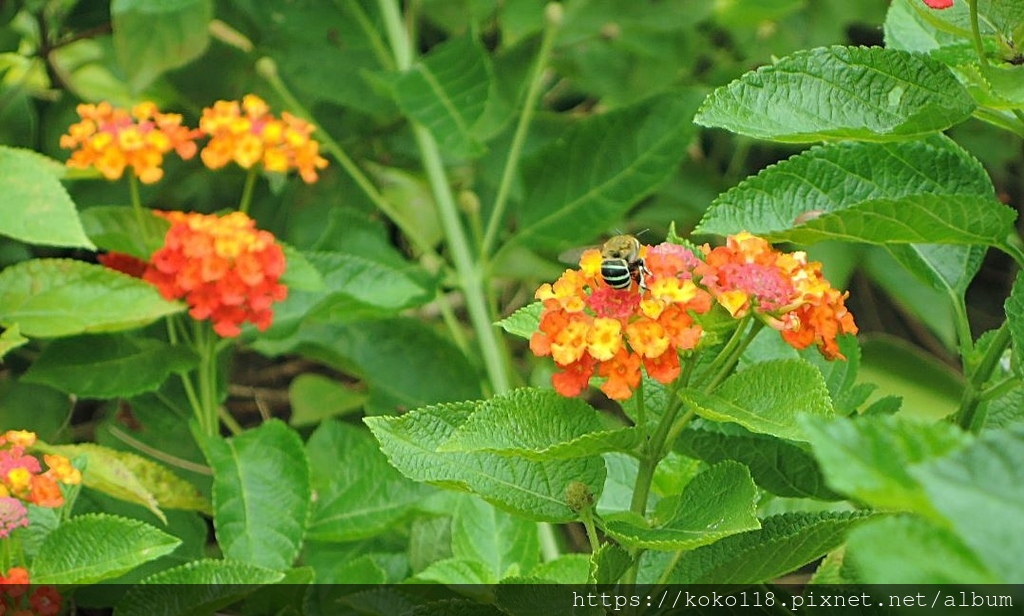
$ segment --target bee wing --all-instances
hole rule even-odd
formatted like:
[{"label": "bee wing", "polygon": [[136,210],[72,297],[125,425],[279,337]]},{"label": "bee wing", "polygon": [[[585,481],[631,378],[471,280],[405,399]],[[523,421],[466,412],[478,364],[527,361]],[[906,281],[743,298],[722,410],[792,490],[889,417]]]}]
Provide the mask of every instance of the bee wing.
[{"label": "bee wing", "polygon": [[600,250],[601,246],[599,245],[587,245],[589,246],[574,247],[562,252],[558,255],[558,259],[560,262],[572,265],[578,265],[583,253],[589,250],[595,249]]}]

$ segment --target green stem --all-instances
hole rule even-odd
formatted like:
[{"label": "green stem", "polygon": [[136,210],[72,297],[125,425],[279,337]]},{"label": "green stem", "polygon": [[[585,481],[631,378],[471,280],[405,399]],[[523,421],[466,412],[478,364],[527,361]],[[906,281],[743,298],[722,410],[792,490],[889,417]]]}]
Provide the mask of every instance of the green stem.
[{"label": "green stem", "polygon": [[972,353],[974,344],[970,328],[969,318],[963,294],[950,293],[954,312],[954,324],[959,342],[960,354],[962,358],[968,357]]},{"label": "green stem", "polygon": [[561,554],[553,528],[550,523],[542,522],[537,522],[537,528],[541,554],[544,562],[549,562],[558,558]]},{"label": "green stem", "polygon": [[248,171],[246,177],[242,195],[240,200],[239,211],[247,214],[249,210],[252,199],[255,182],[257,175],[257,167],[253,166]]},{"label": "green stem", "polygon": [[360,4],[357,0],[345,0],[345,4],[369,42],[375,56],[385,70],[390,71],[395,69],[394,63],[384,42],[368,16]]},{"label": "green stem", "polygon": [[997,246],[1001,250],[1011,256],[1019,267],[1024,268],[1024,242],[1016,232],[1010,234],[1002,243]]},{"label": "green stem", "polygon": [[984,50],[983,41],[981,36],[977,4],[977,0],[967,0],[971,29],[973,43],[981,65],[986,67],[989,63]]},{"label": "green stem", "polygon": [[580,511],[579,516],[581,521],[585,527],[592,554],[596,553],[600,548],[600,542],[597,533],[594,521],[593,511],[592,507],[587,507]]},{"label": "green stem", "polygon": [[[185,393],[193,412],[193,414],[202,426],[203,408],[196,394],[192,380],[188,373],[179,371],[178,375],[184,388]],[[177,346],[179,341],[174,321],[178,318],[174,316],[168,316],[165,320],[167,328],[168,340],[172,345]]]},{"label": "green stem", "polygon": [[988,387],[981,391],[978,396],[981,401],[987,401],[998,397],[1021,385],[1021,380],[1015,377],[1008,377],[1003,380]]},{"label": "green stem", "polygon": [[972,373],[968,375],[968,380],[963,393],[959,410],[954,417],[957,424],[966,431],[976,432],[980,431],[983,422],[976,421],[978,408],[983,399],[984,385],[989,380],[1005,350],[1011,342],[1011,336],[1008,324],[1004,322],[995,335],[984,355]]},{"label": "green stem", "polygon": [[551,54],[556,34],[561,23],[561,6],[553,3],[545,6],[546,25],[540,47],[535,61],[522,111],[515,130],[481,247],[481,255],[490,255],[494,247],[503,220],[509,197],[529,128],[533,118],[544,80],[544,72]]},{"label": "green stem", "polygon": [[207,436],[217,436],[219,432],[217,390],[217,383],[216,346],[215,333],[209,330],[209,324],[204,321],[193,321],[193,328],[195,345],[200,357],[200,362],[198,368],[199,390],[201,409],[200,425]]}]

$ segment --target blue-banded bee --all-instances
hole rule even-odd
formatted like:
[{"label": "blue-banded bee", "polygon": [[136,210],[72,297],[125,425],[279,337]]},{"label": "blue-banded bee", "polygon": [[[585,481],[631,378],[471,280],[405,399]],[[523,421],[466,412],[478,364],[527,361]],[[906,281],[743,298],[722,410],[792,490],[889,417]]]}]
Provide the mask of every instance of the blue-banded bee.
[{"label": "blue-banded bee", "polygon": [[[601,275],[604,282],[614,289],[623,290],[630,288],[632,282],[636,281],[641,290],[645,289],[645,275],[649,273],[640,254],[640,243],[636,236],[625,234],[621,234],[612,237],[599,247],[602,256]],[[572,263],[578,261],[579,255],[590,247],[568,251],[560,256],[561,260]]]}]

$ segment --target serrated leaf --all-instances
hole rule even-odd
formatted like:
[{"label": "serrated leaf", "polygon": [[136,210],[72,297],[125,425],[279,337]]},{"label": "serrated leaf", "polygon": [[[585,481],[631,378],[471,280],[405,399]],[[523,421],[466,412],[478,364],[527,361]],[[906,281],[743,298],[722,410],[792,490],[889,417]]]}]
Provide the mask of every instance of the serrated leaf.
[{"label": "serrated leaf", "polygon": [[[590,565],[590,559],[586,554],[574,553],[561,555],[553,560],[543,562],[529,571],[529,578],[541,580],[553,584],[583,584],[587,583]],[[503,581],[513,579],[506,577]]]},{"label": "serrated leaf", "polygon": [[85,333],[108,332],[140,327],[161,317],[183,311],[184,304],[164,300],[153,286],[145,282],[100,266],[66,259],[32,259],[9,267],[0,272],[0,323],[7,327],[17,322],[23,334],[32,337],[51,338]]},{"label": "serrated leaf", "polygon": [[4,196],[0,203],[0,234],[31,244],[61,247],[95,249],[84,231],[74,204],[59,180],[64,170],[55,162],[37,153],[26,150],[0,146],[0,193]]},{"label": "serrated leaf", "polygon": [[311,491],[309,463],[298,435],[281,420],[273,419],[229,439],[208,436],[200,442],[214,475],[213,494],[214,524],[219,545],[226,557],[277,570],[289,568],[299,553],[310,508]]},{"label": "serrated leaf", "polygon": [[642,435],[632,428],[606,429],[597,411],[581,400],[574,398],[566,398],[549,389],[522,388],[482,401],[469,419],[464,423],[438,448],[438,452],[489,452],[535,460],[589,457],[612,451],[630,451],[640,442]]},{"label": "serrated leaf", "polygon": [[604,531],[623,545],[632,548],[644,548],[662,550],[689,550],[718,541],[727,536],[759,528],[760,524],[755,514],[758,492],[747,468],[737,462],[725,461],[711,467],[694,477],[678,498],[670,497],[662,500],[657,507],[658,524],[649,527],[641,517],[634,514],[626,514],[619,516],[606,516]]},{"label": "serrated leaf", "polygon": [[504,577],[529,571],[538,564],[540,547],[536,524],[497,509],[492,505],[474,497],[466,497],[459,500],[459,505],[452,514],[451,527],[451,546],[454,557],[483,563],[488,571],[491,580],[499,580]]},{"label": "serrated leaf", "polygon": [[920,518],[901,516],[870,520],[849,533],[845,560],[852,564],[858,581],[868,584],[998,584],[1005,579],[991,572],[954,532],[943,526]]},{"label": "serrated leaf", "polygon": [[425,407],[398,417],[368,417],[364,420],[381,444],[381,448],[393,466],[409,478],[459,490],[470,491],[507,510],[537,521],[561,522],[574,520],[576,515],[565,502],[565,491],[571,482],[577,481],[586,485],[595,497],[599,497],[605,478],[604,462],[600,457],[536,462],[484,452],[444,452],[438,450],[477,409],[477,401]]},{"label": "serrated leaf", "polygon": [[147,261],[161,245],[171,222],[153,215],[149,210],[143,212],[140,226],[140,217],[131,206],[94,206],[86,209],[81,213],[81,221],[86,234],[100,249],[128,254]]},{"label": "serrated leaf", "polygon": [[473,127],[483,115],[493,84],[493,74],[489,59],[472,31],[436,47],[409,70],[401,74],[394,82],[395,99],[402,113],[428,127],[444,153],[456,158],[474,158],[485,152]]},{"label": "serrated leaf", "polygon": [[[880,141],[905,139],[942,131],[968,118],[975,108],[974,101],[946,65],[925,56],[892,49],[833,46],[802,51],[748,73],[713,92],[698,111],[695,122],[703,126],[723,128],[752,137],[792,143],[804,143],[830,139],[854,139]],[[856,104],[838,104],[848,100],[855,100]]]},{"label": "serrated leaf", "polygon": [[362,539],[386,532],[409,515],[429,492],[426,488],[407,479],[390,466],[371,436],[365,430],[330,420],[322,423],[310,438],[306,446],[312,470],[312,486],[317,495],[308,526],[308,537],[314,540],[339,542]]},{"label": "serrated leaf", "polygon": [[805,436],[798,422],[800,416],[808,415],[832,417],[833,409],[822,374],[812,365],[801,359],[782,359],[757,363],[731,376],[725,380],[714,394],[707,394],[695,389],[685,389],[679,395],[700,416],[712,421],[723,421],[736,423],[755,433],[769,435],[793,441],[806,441]]},{"label": "serrated leaf", "polygon": [[715,199],[697,227],[696,232],[724,235],[743,230],[759,235],[781,232],[811,220],[813,216],[837,212],[866,202],[886,199],[895,200],[914,195],[968,196],[994,198],[995,193],[990,179],[982,165],[951,140],[942,135],[922,140],[888,143],[840,142],[812,148],[763,170]]},{"label": "serrated leaf", "polygon": [[487,585],[495,583],[497,580],[484,563],[474,560],[458,558],[451,558],[432,563],[412,577],[412,581],[422,583],[427,582],[448,585],[459,585],[484,587],[486,588],[477,592],[490,592],[486,589]]},{"label": "serrated leaf", "polygon": [[951,523],[952,528],[990,570],[999,574],[1005,584],[1024,577],[1024,563],[1016,556],[1024,547],[1024,492],[1020,489],[1024,478],[1024,426],[1016,425],[1004,432],[988,432],[972,443],[943,457],[926,461],[909,469],[909,474],[917,480],[936,511]]},{"label": "serrated leaf", "polygon": [[920,484],[909,472],[910,465],[943,455],[965,445],[969,438],[953,426],[945,423],[923,424],[886,416],[872,416],[853,419],[838,419],[831,421],[810,417],[802,423],[815,455],[825,474],[829,487],[857,500],[882,509],[902,509],[934,515],[934,511]]},{"label": "serrated leaf", "polygon": [[188,347],[170,345],[159,340],[110,334],[81,336],[57,340],[49,344],[24,375],[23,380],[50,386],[57,390],[84,398],[104,399],[133,396],[158,389],[170,374],[186,372],[198,363],[198,355]]},{"label": "serrated leaf", "polygon": [[684,554],[670,574],[669,584],[755,584],[768,582],[815,560],[842,543],[847,530],[875,515],[867,512],[835,512],[815,513],[797,512],[772,516],[762,520],[760,529],[728,537],[718,542]]},{"label": "serrated leaf", "polygon": [[199,560],[157,573],[130,587],[116,607],[115,612],[118,616],[179,616],[185,614],[211,614],[238,601],[263,585],[275,583],[284,577],[284,573],[263,568],[244,562],[217,560]]},{"label": "serrated leaf", "polygon": [[82,443],[71,445],[47,445],[45,451],[62,455],[72,460],[83,455],[87,462],[82,481],[85,486],[124,501],[141,505],[149,510],[162,520],[166,520],[159,507],[171,509],[194,510],[209,513],[210,505],[195,487],[161,464],[130,452],[116,450],[93,443]]},{"label": "serrated leaf", "polygon": [[732,424],[713,424],[705,421],[701,426],[681,433],[675,444],[676,450],[685,455],[713,464],[726,460],[735,460],[747,466],[755,482],[767,491],[780,496],[829,500],[841,500],[840,496],[826,486],[822,473],[811,453],[787,441],[769,436],[754,434]]},{"label": "serrated leaf", "polygon": [[626,108],[593,117],[575,126],[564,136],[524,163],[523,176],[531,178],[531,184],[520,206],[519,224],[511,242],[528,246],[562,247],[581,244],[581,237],[592,235],[594,230],[607,228],[617,222],[627,210],[652,192],[675,171],[695,130],[690,121],[697,103],[692,97],[676,94],[663,96]]},{"label": "serrated leaf", "polygon": [[318,269],[312,265],[302,252],[291,246],[282,242],[278,241],[282,248],[286,262],[286,269],[279,282],[291,290],[314,291],[322,291],[325,287],[323,278]]},{"label": "serrated leaf", "polygon": [[15,323],[0,333],[0,361],[9,352],[28,343],[29,339],[21,335],[19,324]]},{"label": "serrated leaf", "polygon": [[497,323],[508,333],[528,340],[539,327],[540,315],[543,310],[543,303],[538,301],[518,309],[510,315]]},{"label": "serrated leaf", "polygon": [[288,423],[293,426],[306,426],[319,424],[324,419],[346,415],[358,410],[365,404],[367,397],[366,393],[349,387],[334,379],[314,373],[304,373],[293,379],[289,385],[288,393],[292,412]]},{"label": "serrated leaf", "polygon": [[134,568],[171,552],[180,544],[180,540],[140,521],[103,514],[86,514],[66,520],[49,534],[43,542],[32,564],[32,582],[39,584],[91,584],[116,577]]},{"label": "serrated leaf", "polygon": [[114,0],[110,7],[114,47],[119,63],[128,75],[129,84],[134,92],[141,91],[165,71],[185,65],[201,55],[206,49],[208,42],[208,27],[213,17],[213,8],[211,0]]},{"label": "serrated leaf", "polygon": [[597,584],[614,584],[622,577],[633,563],[633,559],[627,551],[621,547],[612,543],[604,543],[591,557],[590,581]]}]

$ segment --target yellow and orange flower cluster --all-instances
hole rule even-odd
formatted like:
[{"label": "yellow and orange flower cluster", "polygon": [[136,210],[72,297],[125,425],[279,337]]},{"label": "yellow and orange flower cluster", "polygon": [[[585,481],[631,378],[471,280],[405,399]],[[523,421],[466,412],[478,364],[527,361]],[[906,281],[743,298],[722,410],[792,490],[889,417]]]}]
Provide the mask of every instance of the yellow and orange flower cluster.
[{"label": "yellow and orange flower cluster", "polygon": [[651,378],[666,384],[681,375],[679,353],[697,348],[703,333],[699,320],[717,304],[736,320],[752,314],[779,331],[786,342],[799,350],[815,344],[827,359],[844,359],[838,348],[837,336],[858,332],[852,316],[843,304],[847,295],[835,290],[821,274],[821,263],[808,262],[804,252],[780,253],[765,240],[744,232],[728,237],[725,247],[701,247],[701,258],[683,246],[666,243],[640,249],[647,272],[643,287],[634,281],[628,289],[618,290],[609,287],[600,276],[602,255],[594,249],[583,254],[579,270],[567,270],[555,283],[542,285],[534,295],[544,303],[538,330],[530,338],[530,348],[537,356],[551,356],[560,370],[552,378],[554,389],[564,396],[580,395],[594,375],[605,379],[599,388],[612,399],[628,399],[641,381],[641,366]]},{"label": "yellow and orange flower cluster", "polygon": [[163,177],[163,156],[173,150],[183,159],[190,159],[198,149],[194,140],[199,135],[198,131],[183,127],[181,115],[160,113],[154,103],[147,102],[136,105],[129,111],[115,107],[106,102],[95,104],[81,104],[76,108],[81,121],[70,126],[68,134],[62,136],[59,143],[62,148],[75,150],[67,162],[68,166],[84,169],[94,166],[106,179],[117,180],[128,167],[145,184],[155,183]]},{"label": "yellow and orange flower cluster", "polygon": [[233,161],[246,170],[260,163],[267,171],[284,172],[295,168],[306,183],[316,182],[318,175],[317,170],[326,167],[327,161],[319,155],[319,144],[309,137],[315,128],[311,124],[286,112],[278,119],[271,114],[266,103],[256,95],[246,95],[240,104],[236,101],[217,101],[212,108],[204,109],[199,129],[211,137],[201,153],[201,158],[209,169],[218,169]]},{"label": "yellow and orange flower cluster", "polygon": [[696,268],[701,283],[733,317],[741,318],[752,312],[766,323],[779,331],[786,342],[799,350],[815,344],[827,359],[845,359],[839,350],[836,338],[841,334],[855,334],[858,330],[852,315],[845,307],[846,294],[838,292],[822,275],[820,262],[808,262],[805,252],[784,253],[774,250],[768,242],[747,232],[742,232],[727,238],[726,245],[714,248],[704,247],[704,262]]},{"label": "yellow and orange flower cluster", "polygon": [[177,114],[160,113],[153,102],[145,102],[135,106],[130,111],[113,107],[107,102],[79,105],[76,109],[82,121],[72,125],[60,141],[61,147],[74,150],[67,163],[71,167],[84,169],[94,167],[107,179],[119,179],[128,167],[145,184],[153,183],[163,178],[163,156],[174,149],[182,159],[190,159],[198,149],[196,140],[204,136],[210,138],[200,154],[202,160],[209,169],[218,169],[233,161],[247,169],[261,164],[266,171],[285,173],[295,168],[306,183],[317,181],[319,169],[327,167],[327,161],[319,153],[319,144],[309,137],[314,130],[313,125],[286,112],[278,119],[271,114],[266,103],[256,95],[246,95],[242,101],[219,101],[203,111],[199,129],[191,129],[182,125],[182,117]]},{"label": "yellow and orange flower cluster", "polygon": [[535,296],[544,303],[539,329],[530,339],[530,348],[538,356],[551,356],[561,370],[552,378],[556,391],[565,396],[576,396],[585,389],[594,373],[604,378],[601,389],[610,398],[621,400],[629,398],[640,383],[642,365],[651,378],[667,384],[680,375],[679,352],[695,348],[703,332],[692,315],[707,312],[712,306],[712,297],[694,283],[692,272],[698,261],[690,251],[680,246],[667,243],[641,249],[648,271],[645,288],[639,289],[635,282],[629,289],[618,290],[610,287],[601,278],[602,255],[596,250],[587,251],[581,258],[579,270],[567,270],[555,283],[541,285]]},{"label": "yellow and orange flower cluster", "polygon": [[40,463],[35,457],[26,454],[26,450],[36,443],[36,435],[32,432],[10,430],[0,435],[0,538],[8,537],[16,528],[28,526],[26,502],[42,507],[53,508],[63,506],[64,499],[58,483],[77,484],[81,482],[81,473],[71,465],[70,461],[64,456],[47,454],[43,456],[48,469],[44,472]]},{"label": "yellow and orange flower cluster", "polygon": [[239,336],[241,323],[251,322],[261,331],[270,326],[273,316],[272,303],[285,299],[288,289],[278,281],[287,267],[283,250],[270,232],[257,229],[254,221],[241,211],[222,216],[175,212],[155,212],[172,223],[162,247],[155,252],[143,275],[145,280],[155,285],[166,299],[184,298],[190,307],[190,315],[197,320],[211,319],[214,329],[221,337]]},{"label": "yellow and orange flower cluster", "polygon": [[39,586],[29,594],[30,584],[29,572],[24,567],[11,567],[4,575],[0,575],[0,616],[6,615],[15,616],[56,616],[60,613],[62,600],[55,587],[47,585]]}]

